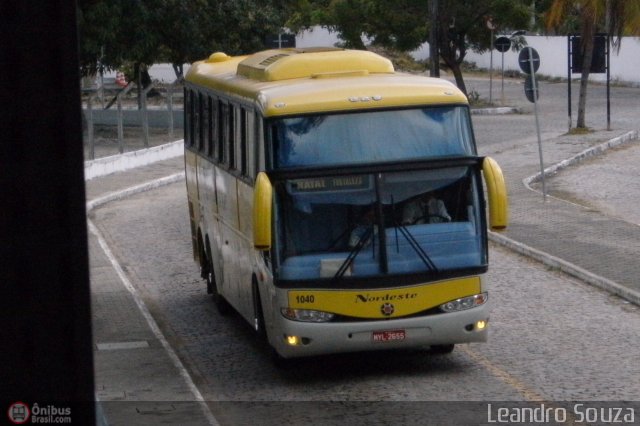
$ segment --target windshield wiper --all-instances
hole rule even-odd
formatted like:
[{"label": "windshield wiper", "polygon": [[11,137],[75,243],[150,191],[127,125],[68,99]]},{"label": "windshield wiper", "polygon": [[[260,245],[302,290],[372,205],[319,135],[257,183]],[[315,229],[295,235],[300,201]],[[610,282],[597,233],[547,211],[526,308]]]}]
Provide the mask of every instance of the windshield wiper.
[{"label": "windshield wiper", "polygon": [[432,270],[437,273],[438,269],[430,258],[426,252],[420,245],[415,238],[407,228],[403,225],[399,223],[395,219],[395,204],[393,196],[391,196],[391,202],[394,220],[396,241],[396,248],[399,253],[399,247],[397,231],[399,229],[410,245],[416,252],[420,258],[426,265],[427,269]]},{"label": "windshield wiper", "polygon": [[[416,252],[420,258],[424,263],[428,269],[432,270],[437,273],[438,269],[430,258],[426,252],[420,245],[415,238],[407,228],[405,225],[399,224],[396,220],[395,225],[397,230],[398,228],[400,231],[407,240],[409,244]],[[396,241],[397,239],[397,233],[396,235]]]},{"label": "windshield wiper", "polygon": [[342,278],[355,259],[362,249],[367,243],[373,233],[374,227],[373,225],[368,227],[365,232],[351,251],[336,273],[333,278],[336,279]]}]

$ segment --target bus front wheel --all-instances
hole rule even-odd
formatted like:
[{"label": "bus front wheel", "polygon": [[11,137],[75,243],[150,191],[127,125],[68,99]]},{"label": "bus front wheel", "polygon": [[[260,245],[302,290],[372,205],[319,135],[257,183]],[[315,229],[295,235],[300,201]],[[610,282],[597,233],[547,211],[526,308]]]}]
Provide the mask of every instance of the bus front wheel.
[{"label": "bus front wheel", "polygon": [[282,357],[270,343],[267,333],[266,326],[258,284],[256,278],[253,276],[252,288],[254,307],[254,329],[260,339],[265,345],[273,363],[278,369],[288,369],[291,364],[291,360]]},{"label": "bus front wheel", "polygon": [[259,337],[264,340],[268,341],[267,336],[266,327],[260,294],[256,278],[255,279],[255,275],[252,279],[252,286],[254,309],[254,328]]}]

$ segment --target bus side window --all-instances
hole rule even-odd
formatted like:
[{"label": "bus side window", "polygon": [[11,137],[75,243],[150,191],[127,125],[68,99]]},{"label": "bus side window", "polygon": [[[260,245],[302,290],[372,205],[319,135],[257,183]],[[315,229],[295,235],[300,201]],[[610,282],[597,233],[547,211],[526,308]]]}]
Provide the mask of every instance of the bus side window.
[{"label": "bus side window", "polygon": [[246,177],[248,169],[247,164],[247,154],[248,149],[247,138],[248,134],[247,129],[247,110],[241,106],[239,117],[239,143],[236,145],[238,149],[238,153],[237,158],[239,162],[238,167],[239,172],[240,171],[241,175]]},{"label": "bus side window", "polygon": [[211,96],[207,96],[206,101],[205,116],[206,122],[206,126],[205,135],[206,133],[205,142],[205,155],[210,158],[213,157],[213,128],[214,124],[213,109],[213,101]]},{"label": "bus side window", "polygon": [[235,145],[234,147],[235,139],[235,109],[233,105],[228,105],[227,110],[226,122],[227,130],[225,137],[226,138],[225,142],[227,153],[227,159],[226,163],[229,169],[235,169]]},{"label": "bus side window", "polygon": [[191,102],[192,120],[191,130],[192,132],[192,146],[199,150],[200,138],[200,114],[201,110],[200,103],[200,96],[196,92],[192,92]]},{"label": "bus side window", "polygon": [[226,122],[225,118],[228,105],[219,100],[218,103],[218,116],[217,131],[217,159],[219,163],[225,163],[225,134]]},{"label": "bus side window", "polygon": [[196,130],[198,126],[198,120],[196,104],[196,92],[190,89],[189,98],[189,110],[190,120],[189,124],[190,138],[190,147],[194,147],[197,142],[197,134]]},{"label": "bus side window", "polygon": [[219,128],[220,125],[219,120],[219,103],[217,99],[213,97],[210,97],[210,129],[209,136],[210,140],[209,155],[214,161],[218,160]]},{"label": "bus side window", "polygon": [[184,110],[184,138],[186,146],[190,146],[192,142],[191,136],[191,132],[190,130],[192,117],[190,107],[191,109],[191,103],[190,99],[191,91],[185,87],[184,90],[184,103],[185,101]]},{"label": "bus side window", "polygon": [[257,136],[257,122],[255,114],[251,111],[247,111],[247,124],[246,126],[247,140],[245,145],[246,149],[246,175],[253,181],[256,176],[256,162],[257,146],[259,138]]},{"label": "bus side window", "polygon": [[199,96],[200,130],[200,135],[199,144],[198,148],[200,152],[206,154],[208,136],[209,118],[208,97],[201,93]]},{"label": "bus side window", "polygon": [[265,122],[263,118],[256,112],[255,116],[256,124],[256,136],[255,134],[256,142],[256,147],[255,172],[255,176],[257,176],[258,172],[267,169],[267,167],[272,162],[268,162],[267,157],[267,149],[266,144],[268,139],[265,130]]}]

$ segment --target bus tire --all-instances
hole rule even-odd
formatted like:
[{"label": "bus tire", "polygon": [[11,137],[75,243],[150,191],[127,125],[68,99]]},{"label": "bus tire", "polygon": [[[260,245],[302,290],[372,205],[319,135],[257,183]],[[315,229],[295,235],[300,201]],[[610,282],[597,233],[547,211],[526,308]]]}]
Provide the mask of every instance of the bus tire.
[{"label": "bus tire", "polygon": [[430,347],[430,351],[435,354],[448,354],[454,351],[455,344],[445,344],[443,345],[433,345]]},{"label": "bus tire", "polygon": [[252,289],[254,305],[254,329],[259,339],[266,347],[272,362],[276,368],[284,370],[291,368],[293,360],[282,357],[273,346],[269,343],[261,300],[257,280],[254,275],[252,279]]},{"label": "bus tire", "polygon": [[254,315],[254,329],[261,340],[268,341],[265,322],[263,309],[262,307],[260,294],[256,278],[253,275],[252,280],[252,291],[253,295]]},{"label": "bus tire", "polygon": [[[200,267],[200,274],[201,278],[207,280],[207,273],[209,266],[205,245],[203,242],[202,235],[200,230],[198,230],[197,245],[197,250],[198,260]],[[207,294],[211,294],[211,290],[207,281]]]},{"label": "bus tire", "polygon": [[218,292],[214,269],[212,256],[209,244],[207,243],[207,272],[206,276],[207,286],[208,293],[210,293],[218,311],[222,316],[228,316],[231,312],[231,307],[225,298]]}]

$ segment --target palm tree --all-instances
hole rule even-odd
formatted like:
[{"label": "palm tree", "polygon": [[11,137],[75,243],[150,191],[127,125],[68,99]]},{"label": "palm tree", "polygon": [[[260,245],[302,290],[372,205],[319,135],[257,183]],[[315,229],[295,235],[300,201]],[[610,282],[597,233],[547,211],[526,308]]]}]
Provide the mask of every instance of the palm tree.
[{"label": "palm tree", "polygon": [[618,0],[553,0],[546,17],[547,27],[558,27],[571,17],[578,17],[578,24],[580,28],[582,43],[581,47],[583,59],[578,108],[577,128],[586,128],[585,119],[587,87],[588,79],[592,61],[594,44],[594,35],[602,30],[611,36],[615,36],[614,46],[619,50],[622,35],[640,35],[640,1]]}]

